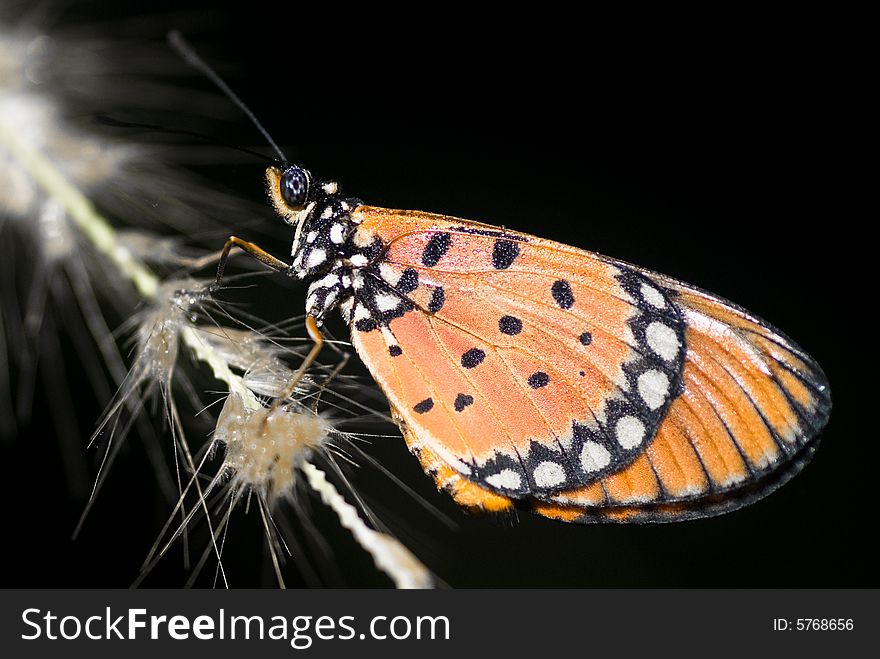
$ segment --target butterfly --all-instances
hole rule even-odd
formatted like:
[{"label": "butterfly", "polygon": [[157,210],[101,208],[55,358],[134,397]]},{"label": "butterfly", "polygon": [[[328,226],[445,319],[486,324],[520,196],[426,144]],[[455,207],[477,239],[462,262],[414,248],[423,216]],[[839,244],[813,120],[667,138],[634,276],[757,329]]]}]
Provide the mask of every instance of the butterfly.
[{"label": "butterfly", "polygon": [[671,522],[721,514],[761,499],[798,473],[812,457],[831,410],[829,382],[816,362],[782,333],[741,307],[703,290],[625,262],[530,235],[447,216],[374,207],[342,194],[336,181],[314,181],[309,171],[290,162],[250,109],[177,32],[169,34],[169,44],[239,107],[278,155],[264,176],[270,201],[294,231],[290,265],[237,236],[229,237],[220,255],[215,287],[219,287],[231,248],[239,247],[271,268],[308,282],[305,325],[315,344],[292,379],[289,394],[325,343],[319,329],[325,316],[337,307],[351,330],[352,345],[386,395],[406,443],[429,475],[463,507],[480,513],[526,508],[540,515],[568,522]]},{"label": "butterfly", "polygon": [[764,321],[718,296],[631,264],[530,235],[442,215],[373,207],[342,194],[334,181],[317,181],[300,165],[269,166],[265,184],[276,211],[295,229],[290,266],[235,236],[227,242],[217,279],[231,247],[237,245],[276,269],[309,283],[306,301],[307,324],[320,349],[320,324],[337,307],[350,327],[352,345],[386,395],[406,443],[428,474],[461,506],[472,511],[497,512],[521,508],[565,522],[666,522],[713,516],[749,504],[783,484],[809,461],[831,410],[830,389],[822,369],[803,350]]}]

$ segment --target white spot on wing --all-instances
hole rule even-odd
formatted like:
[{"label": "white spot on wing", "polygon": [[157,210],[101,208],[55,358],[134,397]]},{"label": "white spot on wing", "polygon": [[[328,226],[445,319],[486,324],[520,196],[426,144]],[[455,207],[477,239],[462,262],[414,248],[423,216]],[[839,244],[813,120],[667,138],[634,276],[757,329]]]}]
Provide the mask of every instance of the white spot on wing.
[{"label": "white spot on wing", "polygon": [[460,459],[453,454],[447,449],[441,445],[432,443],[431,447],[444,462],[460,473],[467,475],[470,475],[471,471],[470,467]]},{"label": "white spot on wing", "polygon": [[356,254],[351,256],[350,260],[351,264],[355,267],[362,267],[367,265],[368,261],[367,257],[362,254]]},{"label": "white spot on wing", "polygon": [[563,468],[559,464],[549,461],[543,461],[533,470],[533,477],[535,482],[538,487],[546,488],[555,486],[565,481],[565,473]]},{"label": "white spot on wing", "polygon": [[654,321],[649,324],[646,330],[646,337],[649,347],[658,355],[665,360],[669,361],[673,361],[679,353],[680,345],[679,339],[675,331],[668,326],[658,321]]},{"label": "white spot on wing", "polygon": [[387,345],[391,346],[393,345],[397,345],[397,339],[387,326],[380,326],[380,330]]},{"label": "white spot on wing", "polygon": [[641,420],[633,416],[624,416],[619,419],[615,426],[615,434],[618,442],[624,449],[631,449],[636,447],[643,441],[646,430],[644,425]]},{"label": "white spot on wing", "polygon": [[643,283],[640,288],[640,292],[645,301],[657,308],[662,309],[666,307],[665,297],[656,289],[646,283]]},{"label": "white spot on wing", "polygon": [[402,271],[384,262],[379,265],[380,275],[384,281],[392,286],[396,286],[402,274]]},{"label": "white spot on wing", "polygon": [[358,305],[355,310],[353,319],[356,321],[359,320],[370,318],[370,313],[368,309],[363,305]]},{"label": "white spot on wing", "polygon": [[660,371],[652,369],[643,373],[638,377],[637,384],[639,394],[646,404],[651,410],[655,410],[662,406],[668,396],[670,383],[667,375]]},{"label": "white spot on wing", "polygon": [[521,487],[521,475],[512,469],[504,469],[499,472],[485,478],[485,481],[490,485],[497,488],[516,490]]},{"label": "white spot on wing", "polygon": [[400,302],[399,298],[395,295],[382,293],[375,296],[375,300],[377,307],[380,311],[389,311],[397,308]]},{"label": "white spot on wing", "polygon": [[372,234],[363,229],[359,229],[355,231],[353,237],[353,241],[356,246],[361,247],[365,247],[369,246],[372,242],[373,238]]},{"label": "white spot on wing", "polygon": [[583,445],[580,456],[581,466],[584,472],[589,473],[598,471],[606,467],[611,462],[611,454],[607,449],[596,442],[588,440]]},{"label": "white spot on wing", "polygon": [[312,243],[316,240],[317,236],[318,235],[316,231],[311,231],[307,234],[306,238],[306,242],[308,243]]},{"label": "white spot on wing", "polygon": [[726,478],[721,482],[721,486],[726,488],[734,485],[744,481],[746,477],[745,473],[739,473],[733,472]]}]

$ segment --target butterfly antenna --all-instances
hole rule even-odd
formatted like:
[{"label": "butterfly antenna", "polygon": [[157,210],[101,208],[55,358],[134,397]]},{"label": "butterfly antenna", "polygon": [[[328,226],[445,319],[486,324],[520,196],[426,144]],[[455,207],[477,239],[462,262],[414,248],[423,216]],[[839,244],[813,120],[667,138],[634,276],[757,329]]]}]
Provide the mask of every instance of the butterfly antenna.
[{"label": "butterfly antenna", "polygon": [[199,57],[192,47],[187,43],[179,31],[174,30],[168,33],[168,41],[172,48],[188,63],[207,77],[231,100],[238,106],[251,121],[279,156],[284,164],[288,162],[286,156],[254,114],[248,107],[213,69]]},{"label": "butterfly antenna", "polygon": [[211,144],[235,150],[258,158],[271,163],[278,161],[254,150],[220,141],[210,136],[197,132],[152,124],[126,121],[118,119],[102,112],[96,112],[93,116],[94,120],[98,123],[112,127],[138,129],[159,133],[175,135],[184,135],[203,140]]}]

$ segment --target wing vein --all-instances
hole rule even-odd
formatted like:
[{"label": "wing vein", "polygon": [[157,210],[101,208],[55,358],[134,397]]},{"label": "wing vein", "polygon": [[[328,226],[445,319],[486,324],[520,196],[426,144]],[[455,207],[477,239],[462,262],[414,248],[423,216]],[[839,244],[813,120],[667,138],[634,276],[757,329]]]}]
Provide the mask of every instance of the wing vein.
[{"label": "wing vein", "polygon": [[[471,464],[475,464],[476,461],[474,452],[467,440],[467,438],[447,408],[444,402],[440,398],[430,379],[426,378],[423,371],[409,355],[405,349],[401,356],[405,356],[414,369],[419,372],[426,386],[431,393],[432,399],[436,398],[438,402],[456,430],[462,441],[470,453],[471,457]],[[402,381],[392,360],[392,368],[397,376],[401,391],[403,391]],[[394,334],[389,325],[388,329],[395,338],[395,341],[399,341],[398,337]],[[446,348],[438,341],[437,341],[441,348]]]}]

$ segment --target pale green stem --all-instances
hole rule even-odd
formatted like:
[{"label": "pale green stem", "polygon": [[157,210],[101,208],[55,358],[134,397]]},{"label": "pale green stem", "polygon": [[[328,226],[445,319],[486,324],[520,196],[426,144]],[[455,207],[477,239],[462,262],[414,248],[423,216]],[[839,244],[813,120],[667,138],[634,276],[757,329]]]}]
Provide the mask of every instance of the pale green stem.
[{"label": "pale green stem", "polygon": [[322,501],[336,513],[342,526],[350,531],[360,546],[372,556],[377,567],[388,575],[398,589],[408,589],[431,588],[433,579],[427,568],[401,543],[393,537],[370,528],[361,519],[356,508],[347,502],[332,484],[328,481],[324,472],[306,461],[301,468],[311,488],[321,496]]},{"label": "pale green stem", "polygon": [[159,287],[159,279],[125,247],[117,241],[114,229],[97,211],[89,199],[67,180],[63,174],[44,154],[29,145],[20,137],[20,133],[0,119],[0,142],[41,188],[64,208],[67,214],[84,235],[89,238],[99,251],[108,257],[135,286],[142,296],[149,299],[155,298]]},{"label": "pale green stem", "polygon": [[[61,205],[70,219],[95,246],[104,255],[132,282],[141,296],[150,300],[156,299],[160,286],[160,280],[149,268],[118,241],[115,229],[97,210],[88,198],[67,179],[48,157],[22,140],[17,132],[0,119],[0,142],[49,197]],[[259,409],[260,401],[245,385],[243,379],[232,372],[224,359],[206,342],[201,339],[196,328],[187,325],[181,332],[185,344],[193,350],[197,357],[211,367],[215,377],[228,385],[231,391],[238,394],[249,409]]]},{"label": "pale green stem", "polygon": [[209,344],[200,337],[197,328],[187,326],[182,329],[182,334],[184,341],[193,351],[197,358],[211,367],[214,377],[227,384],[231,393],[239,394],[246,408],[253,411],[262,408],[261,402],[245,384],[244,379],[232,372],[227,362]]},{"label": "pale green stem", "polygon": [[[110,223],[97,211],[91,201],[69,182],[60,170],[44,155],[24,142],[14,129],[4,124],[0,116],[0,142],[47,194],[64,208],[67,214],[87,238],[129,279],[144,298],[155,300],[160,288],[160,280],[149,268],[118,241],[116,232]],[[390,577],[397,588],[429,588],[432,584],[431,574],[405,546],[391,536],[369,528],[360,517],[355,507],[348,503],[327,479],[323,471],[308,462],[303,462],[302,470],[310,486],[337,515],[343,527],[349,530],[360,545],[372,556],[376,566]],[[231,392],[239,395],[247,408],[253,410],[261,408],[261,402],[245,384],[243,378],[233,373],[228,364],[211,346],[200,337],[197,327],[186,326],[180,331],[184,342],[193,351],[197,358],[209,366],[217,379],[226,383]]]}]

